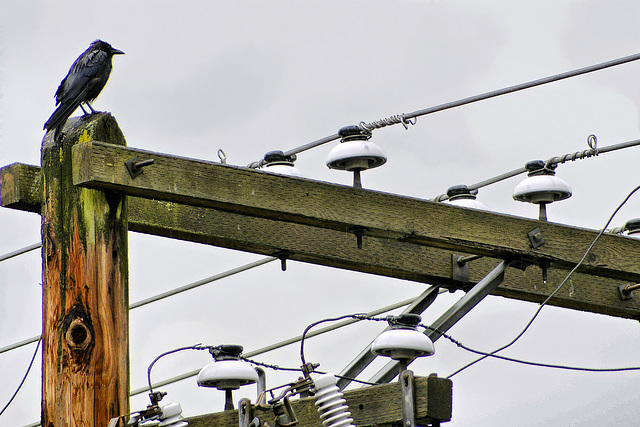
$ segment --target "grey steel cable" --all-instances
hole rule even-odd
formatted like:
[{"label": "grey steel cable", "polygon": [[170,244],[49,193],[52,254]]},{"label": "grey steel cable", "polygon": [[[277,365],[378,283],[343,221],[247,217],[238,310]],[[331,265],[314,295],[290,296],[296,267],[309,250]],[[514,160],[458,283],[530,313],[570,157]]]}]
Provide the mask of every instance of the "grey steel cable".
[{"label": "grey steel cable", "polygon": [[32,343],[39,341],[42,335],[38,335],[10,345],[0,348],[0,354],[13,350]]},{"label": "grey steel cable", "polygon": [[[395,115],[368,123],[364,122],[360,122],[359,126],[364,130],[370,130],[379,128],[390,125],[401,123],[406,129],[408,124],[415,124],[409,119],[415,119],[418,117],[446,110],[511,93],[562,80],[597,71],[635,61],[640,59],[640,53],[628,56],[581,68],[516,85],[480,94],[455,101],[442,104],[410,113]],[[285,155],[297,154],[335,140],[339,138],[339,134],[334,134],[285,152]],[[260,160],[250,164],[248,167],[255,168],[262,166],[264,160]]]},{"label": "grey steel cable", "polygon": [[36,249],[41,247],[43,243],[40,242],[33,244],[18,250],[2,255],[0,255],[0,262],[4,261],[11,258],[15,257]]},{"label": "grey steel cable", "polygon": [[[130,304],[129,309],[134,309],[150,303],[158,301],[185,291],[190,290],[195,288],[233,275],[265,264],[278,259],[277,257],[267,257],[262,259],[227,271],[174,289],[134,303]],[[37,341],[41,338],[41,334],[28,339],[0,348],[0,354],[32,343]]]},{"label": "grey steel cable", "polygon": [[[546,161],[546,166],[552,166],[569,161],[574,161],[594,157],[600,154],[636,146],[640,146],[640,139],[636,139],[620,143],[610,145],[605,147],[599,148],[594,145],[591,149],[566,154],[559,156],[552,157]],[[476,183],[466,187],[472,191],[501,181],[521,174],[527,172],[526,167],[522,167]],[[449,199],[445,193],[435,197],[430,200],[437,201],[443,201]],[[595,135],[590,135],[588,140],[595,139]]]},{"label": "grey steel cable", "polygon": [[177,288],[131,304],[129,308],[134,309],[147,304],[159,301],[163,299],[195,288],[236,274],[265,264],[278,259],[277,257],[267,257],[262,259],[227,271]]},{"label": "grey steel cable", "polygon": [[566,72],[531,81],[501,89],[492,91],[436,106],[429,108],[416,111],[412,113],[404,114],[405,119],[409,119],[445,110],[464,105],[519,91],[581,75],[638,60],[640,59],[640,53],[628,56],[597,64]]}]

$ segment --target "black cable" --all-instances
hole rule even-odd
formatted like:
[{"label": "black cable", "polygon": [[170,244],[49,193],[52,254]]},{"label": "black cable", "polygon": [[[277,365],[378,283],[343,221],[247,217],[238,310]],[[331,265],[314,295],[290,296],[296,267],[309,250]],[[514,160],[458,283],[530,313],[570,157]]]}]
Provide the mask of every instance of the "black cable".
[{"label": "black cable", "polygon": [[484,352],[466,346],[449,335],[432,327],[420,324],[419,326],[437,333],[457,346],[462,349],[475,354],[521,364],[540,367],[568,370],[592,372],[612,372],[633,371],[640,370],[640,367],[607,368],[595,368],[579,367],[564,365],[550,364],[538,362],[533,362]]},{"label": "black cable", "polygon": [[358,313],[354,314],[346,315],[334,318],[329,318],[317,321],[307,326],[304,331],[301,338],[300,343],[300,354],[301,358],[302,366],[306,366],[306,360],[304,354],[304,344],[306,336],[310,329],[322,323],[337,321],[349,318],[363,320],[368,318],[366,313]]},{"label": "black cable", "polygon": [[17,395],[24,383],[32,367],[34,361],[37,355],[38,351],[41,342],[41,338],[37,343],[36,348],[30,362],[28,367],[21,381],[16,390],[5,406],[0,411],[0,417],[10,405]]},{"label": "black cable", "polygon": [[149,390],[152,395],[153,393],[151,378],[151,371],[154,364],[161,358],[170,354],[185,350],[203,350],[210,349],[210,347],[204,346],[201,344],[197,344],[191,346],[183,347],[168,351],[157,356],[151,363],[148,368],[147,374]]},{"label": "black cable", "polygon": [[613,212],[604,226],[600,230],[579,261],[556,288],[540,305],[532,317],[522,331],[511,341],[507,344],[489,353],[485,354],[454,372],[447,377],[449,379],[459,373],[488,357],[490,357],[503,350],[510,347],[514,344],[526,333],[541,311],[551,298],[555,296],[566,283],[573,274],[583,263],[599,239],[608,227],[615,216],[618,212],[636,191],[640,190],[640,186],[637,186],[628,194],[622,202]]},{"label": "black cable", "polygon": [[240,355],[239,357],[240,359],[245,361],[254,365],[260,366],[268,368],[275,370],[288,371],[293,371],[298,372],[302,370],[299,368],[294,368],[282,367],[278,365],[270,364],[253,360],[244,356]]}]

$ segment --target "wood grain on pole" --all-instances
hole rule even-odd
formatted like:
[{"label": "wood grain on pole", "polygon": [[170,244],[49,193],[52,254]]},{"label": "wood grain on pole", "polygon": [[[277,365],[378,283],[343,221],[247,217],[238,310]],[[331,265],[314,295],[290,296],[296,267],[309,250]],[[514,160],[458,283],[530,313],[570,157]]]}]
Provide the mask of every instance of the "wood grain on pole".
[{"label": "wood grain on pole", "polygon": [[72,147],[76,144],[95,139],[125,145],[125,139],[116,122],[110,114],[97,114],[69,120],[60,141],[54,143],[51,132],[44,138],[42,146],[42,210],[43,314],[42,425],[46,427],[59,426],[106,426],[111,418],[127,413],[129,408],[128,305],[127,205],[125,197],[118,193],[74,187],[72,179]]}]

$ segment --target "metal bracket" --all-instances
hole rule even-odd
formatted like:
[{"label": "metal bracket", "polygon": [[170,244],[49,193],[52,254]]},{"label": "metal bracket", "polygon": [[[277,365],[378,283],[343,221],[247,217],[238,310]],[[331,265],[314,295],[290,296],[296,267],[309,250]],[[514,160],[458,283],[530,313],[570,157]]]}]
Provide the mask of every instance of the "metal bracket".
[{"label": "metal bracket", "polygon": [[414,379],[413,371],[405,370],[400,373],[400,380],[402,396],[403,427],[416,427],[415,418],[415,402]]},{"label": "metal bracket", "polygon": [[528,233],[528,236],[532,246],[535,249],[544,244],[544,238],[542,232],[539,227],[536,227],[536,228]]},{"label": "metal bracket", "polygon": [[467,283],[470,281],[469,272],[469,262],[461,262],[463,256],[455,254],[452,254],[452,280],[459,282]]},{"label": "metal bracket", "polygon": [[244,398],[239,401],[238,411],[239,419],[239,427],[249,427],[251,416],[251,402],[249,398]]},{"label": "metal bracket", "polygon": [[[501,262],[458,301],[429,326],[434,329],[424,333],[434,342],[442,335],[442,333],[447,331],[489,294],[503,281],[505,271],[512,261],[505,261]],[[376,383],[389,382],[398,374],[399,361],[391,361],[376,374],[369,380]]]}]

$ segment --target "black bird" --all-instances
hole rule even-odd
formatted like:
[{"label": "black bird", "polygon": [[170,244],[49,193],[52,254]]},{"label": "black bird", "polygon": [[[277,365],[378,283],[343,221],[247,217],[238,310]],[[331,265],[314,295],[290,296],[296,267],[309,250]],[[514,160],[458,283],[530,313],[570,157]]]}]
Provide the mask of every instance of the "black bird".
[{"label": "black bird", "polygon": [[96,40],[75,60],[68,73],[57,89],[55,96],[57,108],[43,127],[48,131],[54,128],[54,140],[57,140],[60,131],[73,112],[80,106],[86,116],[86,111],[82,104],[88,106],[92,114],[96,112],[89,103],[96,99],[108,81],[112,68],[112,56],[118,54],[124,54],[124,52],[114,48],[110,44],[100,40]]}]

